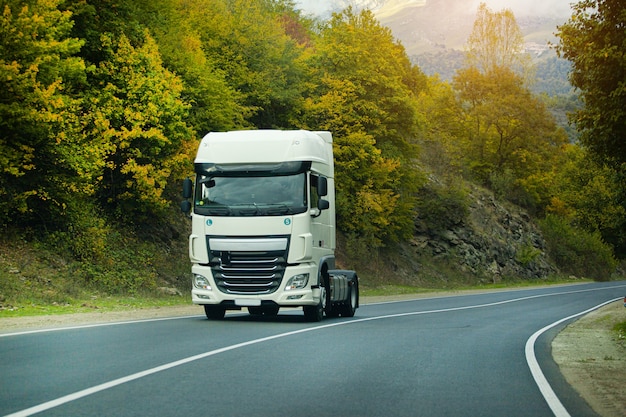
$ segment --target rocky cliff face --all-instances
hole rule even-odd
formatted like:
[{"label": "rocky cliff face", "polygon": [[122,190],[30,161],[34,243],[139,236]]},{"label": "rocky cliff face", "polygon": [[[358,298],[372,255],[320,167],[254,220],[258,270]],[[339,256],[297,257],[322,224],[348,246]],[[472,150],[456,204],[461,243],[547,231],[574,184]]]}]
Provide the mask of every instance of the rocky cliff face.
[{"label": "rocky cliff face", "polygon": [[497,282],[506,277],[518,277],[528,279],[543,278],[558,271],[550,261],[546,253],[546,245],[540,232],[526,213],[517,207],[498,202],[490,192],[474,187],[467,196],[467,209],[464,214],[456,215],[448,213],[449,221],[445,223],[447,227],[438,230],[427,221],[428,213],[423,213],[415,219],[416,232],[411,244],[418,255],[445,259],[456,264],[450,267],[475,276],[479,280],[485,282]]}]

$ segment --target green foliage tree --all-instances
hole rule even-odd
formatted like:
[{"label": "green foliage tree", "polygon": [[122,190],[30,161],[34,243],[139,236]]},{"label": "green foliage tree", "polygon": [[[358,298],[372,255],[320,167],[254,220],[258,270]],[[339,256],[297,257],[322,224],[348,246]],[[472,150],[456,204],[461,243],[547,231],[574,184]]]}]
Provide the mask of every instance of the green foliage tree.
[{"label": "green foliage tree", "polygon": [[465,134],[458,138],[456,154],[462,157],[473,176],[493,189],[497,194],[533,210],[541,210],[541,203],[537,198],[538,177],[549,168],[555,155],[566,140],[566,133],[557,127],[554,118],[547,110],[543,101],[533,95],[526,86],[524,75],[528,75],[528,65],[520,52],[523,45],[521,32],[510,9],[494,14],[482,3],[468,44],[467,59],[468,66],[459,70],[454,78],[453,86],[457,93],[461,108]]},{"label": "green foliage tree", "polygon": [[583,0],[572,5],[573,14],[566,23],[558,27],[557,36],[561,39],[556,49],[559,55],[572,62],[570,81],[580,92],[585,106],[572,114],[572,118],[581,133],[580,140],[592,153],[613,166],[623,170],[626,163],[626,84],[624,75],[626,71],[626,59],[624,53],[626,42],[626,31],[624,27],[626,20],[626,8],[622,0]]},{"label": "green foliage tree", "polygon": [[0,223],[41,224],[58,228],[70,200],[90,195],[94,192],[93,182],[99,171],[102,160],[100,150],[89,147],[80,125],[81,104],[76,92],[85,87],[85,66],[82,59],[76,56],[82,44],[81,40],[69,36],[72,23],[70,12],[59,10],[60,1],[3,1],[0,20]]},{"label": "green foliage tree", "polygon": [[[206,52],[202,39],[206,24],[197,24],[196,14],[203,14],[213,6],[208,0],[191,2],[184,0],[133,0],[134,14],[142,27],[147,27],[157,43],[165,67],[179,76],[183,83],[182,97],[190,104],[188,123],[192,126],[200,137],[210,131],[218,131],[229,130],[246,126],[246,118],[252,116],[253,112],[244,104],[245,96],[228,82],[226,73],[218,67],[218,63]],[[135,31],[130,27],[130,34]]]},{"label": "green foliage tree", "polygon": [[336,15],[323,27],[310,60],[309,92],[305,107],[305,123],[308,128],[332,130],[335,138],[338,211],[338,224],[344,231],[367,237],[374,246],[381,246],[384,241],[405,237],[411,234],[415,199],[414,194],[421,181],[412,161],[418,152],[412,141],[419,131],[419,114],[417,110],[417,95],[425,83],[425,78],[419,70],[411,65],[401,45],[395,42],[389,30],[379,25],[369,10],[356,14],[350,8]]},{"label": "green foliage tree", "polygon": [[197,0],[193,2],[180,2],[180,7],[184,9],[189,26],[196,29],[201,42],[201,47],[212,67],[224,76],[227,84],[241,95],[241,103],[245,111],[246,127],[254,126],[258,128],[291,127],[301,110],[303,102],[304,80],[304,63],[301,58],[305,48],[297,39],[287,34],[285,27],[286,17],[291,16],[288,12],[288,2],[257,0]]},{"label": "green foliage tree", "polygon": [[145,30],[148,30],[157,43],[164,67],[178,75],[183,81],[182,97],[191,105],[188,121],[200,137],[210,130],[226,130],[246,126],[245,120],[254,113],[244,103],[245,96],[228,82],[226,74],[205,51],[206,47],[202,40],[203,32],[207,30],[207,25],[197,16],[203,16],[213,9],[213,2],[206,0],[191,1],[173,0],[83,0],[67,2],[74,12],[75,27],[74,33],[86,40],[81,54],[85,60],[96,65],[108,58],[101,46],[101,35],[108,34],[115,39],[125,35],[132,44],[142,44]]},{"label": "green foliage tree", "polygon": [[87,129],[92,140],[92,146],[97,144],[106,150],[105,165],[98,187],[97,194],[101,202],[127,220],[142,220],[142,216],[161,213],[167,206],[163,193],[174,172],[180,177],[182,164],[188,164],[189,155],[185,151],[188,141],[194,137],[186,122],[188,106],[181,98],[182,84],[179,78],[163,67],[156,43],[147,32],[142,46],[134,47],[123,34],[117,42],[109,36],[103,34],[102,47],[109,58],[101,62],[93,74],[92,81],[96,87],[88,98],[89,114]]},{"label": "green foliage tree", "polygon": [[592,232],[574,226],[565,218],[554,214],[550,214],[539,222],[540,227],[546,240],[548,251],[551,257],[563,272],[577,276],[589,278],[599,281],[609,281],[617,263],[613,254],[612,247],[604,242],[599,232]]},{"label": "green foliage tree", "polygon": [[[246,125],[246,117],[252,114],[251,110],[244,105],[244,96],[227,82],[227,75],[217,67],[216,63],[208,57],[203,48],[201,28],[192,26],[190,16],[192,12],[189,7],[185,7],[184,1],[176,0],[172,12],[164,18],[160,18],[150,26],[158,42],[165,66],[172,71],[179,75],[183,82],[182,96],[191,104],[189,124],[193,126],[199,138],[210,131],[220,131],[238,128]],[[146,14],[150,16],[160,16],[156,9],[154,13]],[[155,5],[154,1],[147,1],[147,5]]]},{"label": "green foliage tree", "polygon": [[506,68],[498,67],[484,74],[479,72],[476,68],[471,67],[458,72],[454,84],[464,109],[466,130],[466,136],[459,141],[461,152],[477,177],[488,184],[494,174],[500,175],[508,171],[517,179],[522,179],[548,168],[554,155],[566,139],[565,133],[557,127],[552,116],[546,109],[542,101],[533,95],[523,85],[522,79]]},{"label": "green foliage tree", "polygon": [[566,145],[565,152],[560,155],[553,168],[551,174],[544,175],[551,178],[550,195],[550,200],[547,205],[546,211],[564,218],[574,226],[590,232],[599,232],[605,242],[613,246],[617,255],[622,256],[626,253],[626,237],[622,234],[626,224],[626,210],[621,200],[622,180],[616,171],[609,166],[597,163],[593,158],[589,157],[587,150],[577,145]]}]

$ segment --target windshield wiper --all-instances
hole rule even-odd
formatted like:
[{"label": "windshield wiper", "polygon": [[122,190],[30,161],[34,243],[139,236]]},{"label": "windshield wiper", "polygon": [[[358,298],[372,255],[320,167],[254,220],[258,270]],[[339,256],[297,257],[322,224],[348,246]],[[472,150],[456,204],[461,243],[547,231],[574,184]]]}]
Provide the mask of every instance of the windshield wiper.
[{"label": "windshield wiper", "polygon": [[286,204],[282,203],[274,203],[276,204],[272,204],[265,210],[268,215],[294,214],[294,212],[292,208]]},{"label": "windshield wiper", "polygon": [[231,207],[235,208],[238,212],[238,214],[245,216],[252,216],[256,215],[260,212],[256,203],[243,203],[241,204],[237,204],[233,206],[231,204]]},{"label": "windshield wiper", "polygon": [[208,214],[226,216],[231,215],[231,209],[227,206],[205,206],[204,210],[206,210]]}]

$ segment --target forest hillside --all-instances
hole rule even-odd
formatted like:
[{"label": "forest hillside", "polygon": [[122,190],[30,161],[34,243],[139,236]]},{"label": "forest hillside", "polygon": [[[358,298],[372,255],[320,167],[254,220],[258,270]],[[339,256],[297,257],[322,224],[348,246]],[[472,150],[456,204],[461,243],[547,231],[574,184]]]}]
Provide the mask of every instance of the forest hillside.
[{"label": "forest hillside", "polygon": [[[90,291],[100,294],[138,294],[164,287],[187,291],[189,268],[185,244],[189,223],[179,209],[182,179],[193,175],[192,160],[200,138],[209,131],[264,128],[327,130],[333,132],[337,190],[337,223],[341,264],[360,270],[366,288],[395,284],[427,287],[574,276],[606,281],[620,275],[626,254],[626,192],[621,148],[625,129],[608,124],[625,122],[620,90],[596,91],[578,71],[574,60],[571,78],[586,100],[570,104],[575,126],[568,132],[550,107],[554,99],[532,91],[532,61],[522,51],[523,36],[512,12],[478,8],[462,65],[449,80],[425,73],[387,26],[382,25],[371,11],[347,8],[324,20],[301,14],[292,0],[0,0],[0,52],[0,305],[13,306],[23,303],[65,303]],[[579,19],[562,28],[562,58],[598,55],[576,53]],[[597,130],[586,121],[602,109],[612,116]],[[617,108],[603,108],[602,94],[610,94]]]}]

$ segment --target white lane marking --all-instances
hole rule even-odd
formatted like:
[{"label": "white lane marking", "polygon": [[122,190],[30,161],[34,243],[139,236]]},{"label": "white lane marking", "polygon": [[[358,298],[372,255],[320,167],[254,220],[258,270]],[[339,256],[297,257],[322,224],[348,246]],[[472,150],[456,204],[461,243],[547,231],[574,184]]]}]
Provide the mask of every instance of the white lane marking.
[{"label": "white lane marking", "polygon": [[[181,316],[146,319],[129,320],[116,322],[108,322],[59,327],[35,329],[8,333],[0,333],[0,338],[4,337],[28,335],[33,334],[71,330],[85,329],[101,327],[153,322],[194,318],[204,318],[206,315],[193,315],[191,316]],[[496,293],[500,294],[505,293],[521,291],[527,291],[528,289],[520,288],[522,289],[516,289],[493,292],[482,292],[474,294],[458,294],[446,296],[441,296],[390,301],[386,301],[364,304],[362,306],[368,306],[410,302],[458,297],[463,296],[478,296]],[[546,296],[552,296],[562,294],[569,294],[579,292],[599,291],[600,290],[626,287],[626,285],[617,285],[619,286],[606,287],[555,293],[533,296],[531,298]],[[523,300],[527,299],[526,297],[512,300],[512,301]],[[559,289],[568,285],[558,286]],[[235,311],[231,314],[238,314],[239,312]],[[575,285],[586,285],[584,284],[572,284]],[[537,290],[543,288],[533,288]]]},{"label": "white lane marking", "polygon": [[535,332],[526,342],[525,350],[526,360],[534,379],[544,398],[556,417],[570,417],[570,415],[556,395],[544,375],[540,367],[536,357],[534,348],[536,340],[546,331],[562,323],[590,312],[621,299],[621,297],[603,303],[584,311],[559,320]]},{"label": "white lane marking", "polygon": [[219,354],[248,346],[295,335],[328,328],[376,320],[446,312],[482,308],[500,305],[537,298],[567,294],[587,292],[626,287],[626,285],[618,285],[618,286],[545,294],[536,295],[471,306],[403,313],[371,317],[328,324],[312,327],[252,340],[229,346],[192,356],[120,378],[82,390],[20,411],[4,416],[7,417],[27,417],[91,395],[138,379]]},{"label": "white lane marking", "polygon": [[125,321],[100,323],[69,326],[50,328],[46,328],[7,333],[0,333],[0,337],[19,336],[33,334],[68,330],[72,330],[94,328],[108,326],[124,325],[128,324],[145,323],[159,321],[186,319],[194,317],[206,317],[203,315],[198,315],[196,316],[185,316],[167,317],[148,319],[129,320]]}]

